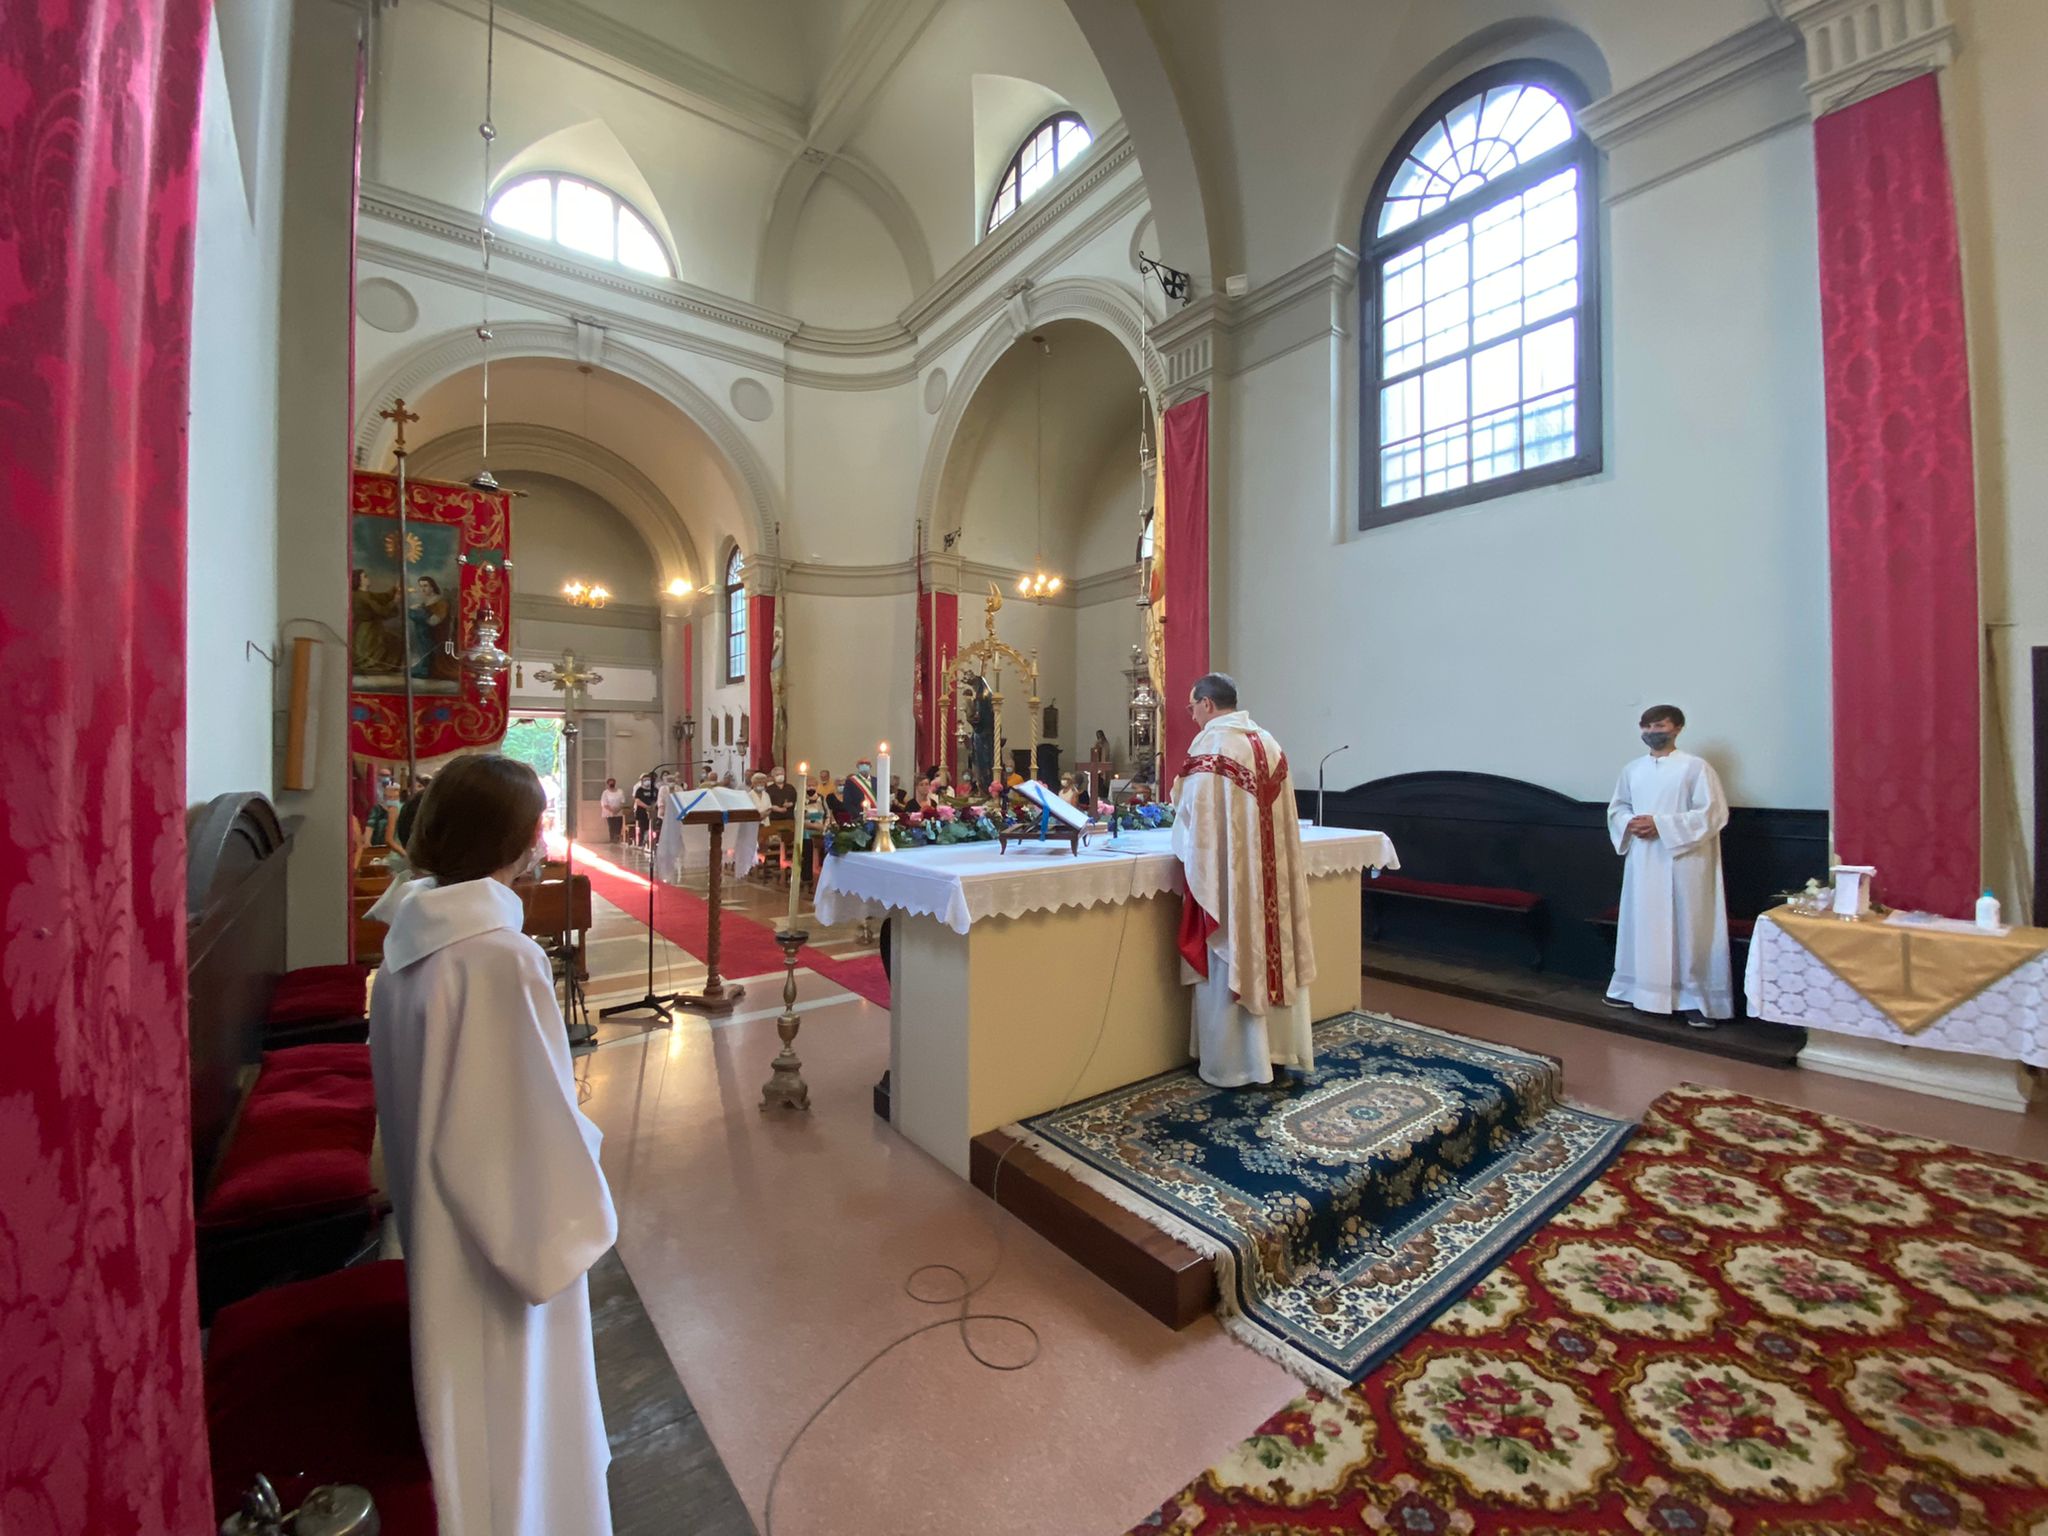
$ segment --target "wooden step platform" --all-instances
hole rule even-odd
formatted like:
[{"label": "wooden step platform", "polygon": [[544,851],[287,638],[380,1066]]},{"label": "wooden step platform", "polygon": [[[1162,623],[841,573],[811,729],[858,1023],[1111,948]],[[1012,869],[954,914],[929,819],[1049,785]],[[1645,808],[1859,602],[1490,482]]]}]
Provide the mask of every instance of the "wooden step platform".
[{"label": "wooden step platform", "polygon": [[999,1204],[1154,1318],[1177,1330],[1214,1311],[1218,1300],[1213,1262],[1044,1160],[997,1130],[975,1137],[970,1148],[970,1175],[974,1186],[987,1195],[994,1184]]}]

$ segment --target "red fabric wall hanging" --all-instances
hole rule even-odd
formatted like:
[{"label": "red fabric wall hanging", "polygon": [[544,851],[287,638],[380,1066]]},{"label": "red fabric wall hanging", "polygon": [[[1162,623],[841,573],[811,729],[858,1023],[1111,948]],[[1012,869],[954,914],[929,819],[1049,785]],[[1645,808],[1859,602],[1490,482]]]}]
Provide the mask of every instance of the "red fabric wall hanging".
[{"label": "red fabric wall hanging", "polygon": [[1843,859],[1878,866],[1878,894],[1890,905],[1966,916],[1980,888],[1980,715],[1978,578],[1968,368],[1955,213],[1935,77],[1924,75],[1815,122],[1827,417],[1833,646],[1834,842]]},{"label": "red fabric wall hanging", "polygon": [[406,758],[400,622],[412,626],[414,754],[421,761],[499,742],[507,726],[510,674],[486,681],[469,674],[440,647],[451,637],[458,652],[470,643],[475,623],[487,603],[499,618],[501,648],[510,649],[509,582],[499,564],[510,557],[510,493],[481,493],[464,486],[409,480],[406,577],[413,599],[401,608],[396,602],[397,481],[394,475],[358,470],[352,475],[350,749],[360,756],[402,763]]},{"label": "red fabric wall hanging", "polygon": [[149,1531],[191,1536],[213,1529],[196,1314],[185,981],[186,435],[198,122],[209,14],[204,0],[33,0],[0,6],[0,498],[9,564],[0,618],[0,694],[9,724],[0,869],[0,963],[9,1025],[0,1070],[0,1415],[0,1522],[11,1536]]},{"label": "red fabric wall hanging", "polygon": [[[934,591],[927,594],[932,609],[931,630],[933,650],[931,703],[933,744],[930,758],[919,763],[919,771],[933,763],[945,763],[957,755],[958,716],[957,691],[947,687],[947,672],[957,657],[959,646],[959,593]],[[954,764],[954,772],[959,772],[965,765]]]},{"label": "red fabric wall hanging", "polygon": [[1206,393],[1166,411],[1163,424],[1163,455],[1166,499],[1165,568],[1165,697],[1161,702],[1163,717],[1163,751],[1157,780],[1162,794],[1169,790],[1195,732],[1186,704],[1191,684],[1209,670],[1209,400]]},{"label": "red fabric wall hanging", "polygon": [[748,629],[746,637],[750,726],[748,763],[750,771],[772,771],[777,746],[774,730],[773,675],[772,670],[776,601],[770,594],[749,596]]}]

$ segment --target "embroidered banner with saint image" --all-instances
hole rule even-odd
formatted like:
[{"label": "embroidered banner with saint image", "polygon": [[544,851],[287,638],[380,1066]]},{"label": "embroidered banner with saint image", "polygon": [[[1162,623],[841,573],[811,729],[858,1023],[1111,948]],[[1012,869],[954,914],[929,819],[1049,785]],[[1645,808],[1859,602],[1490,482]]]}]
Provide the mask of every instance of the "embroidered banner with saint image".
[{"label": "embroidered banner with saint image", "polygon": [[500,646],[509,642],[510,493],[486,493],[450,483],[408,481],[405,544],[401,559],[395,475],[357,470],[351,479],[350,748],[355,755],[389,761],[405,760],[405,676],[412,674],[414,755],[423,760],[500,741],[507,725],[509,679],[482,680],[464,673],[459,658],[487,604],[502,626]]}]

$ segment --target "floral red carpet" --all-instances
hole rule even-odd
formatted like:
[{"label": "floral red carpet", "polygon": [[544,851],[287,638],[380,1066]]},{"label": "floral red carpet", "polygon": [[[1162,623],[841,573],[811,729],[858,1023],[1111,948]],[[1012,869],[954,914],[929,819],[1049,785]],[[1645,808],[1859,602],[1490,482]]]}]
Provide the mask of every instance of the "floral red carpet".
[{"label": "floral red carpet", "polygon": [[1656,1536],[1883,1536],[1961,1532],[2048,1536],[2048,1169],[1722,1091],[1683,1087],[1657,1100],[1632,1145],[1581,1197],[1355,1389],[1298,1399],[1137,1529],[1228,1536],[1646,1533]]}]

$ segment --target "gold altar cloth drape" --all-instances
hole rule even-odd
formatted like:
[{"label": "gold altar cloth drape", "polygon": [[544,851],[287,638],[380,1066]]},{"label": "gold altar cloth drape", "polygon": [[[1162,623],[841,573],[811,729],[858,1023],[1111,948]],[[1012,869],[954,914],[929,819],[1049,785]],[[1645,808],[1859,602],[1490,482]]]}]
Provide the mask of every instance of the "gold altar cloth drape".
[{"label": "gold altar cloth drape", "polygon": [[2048,929],[2016,927],[2005,935],[1911,928],[1889,924],[1873,916],[1848,922],[1835,916],[1810,916],[1782,906],[1763,915],[1804,947],[1907,1034],[1914,1034],[2048,949]]}]

